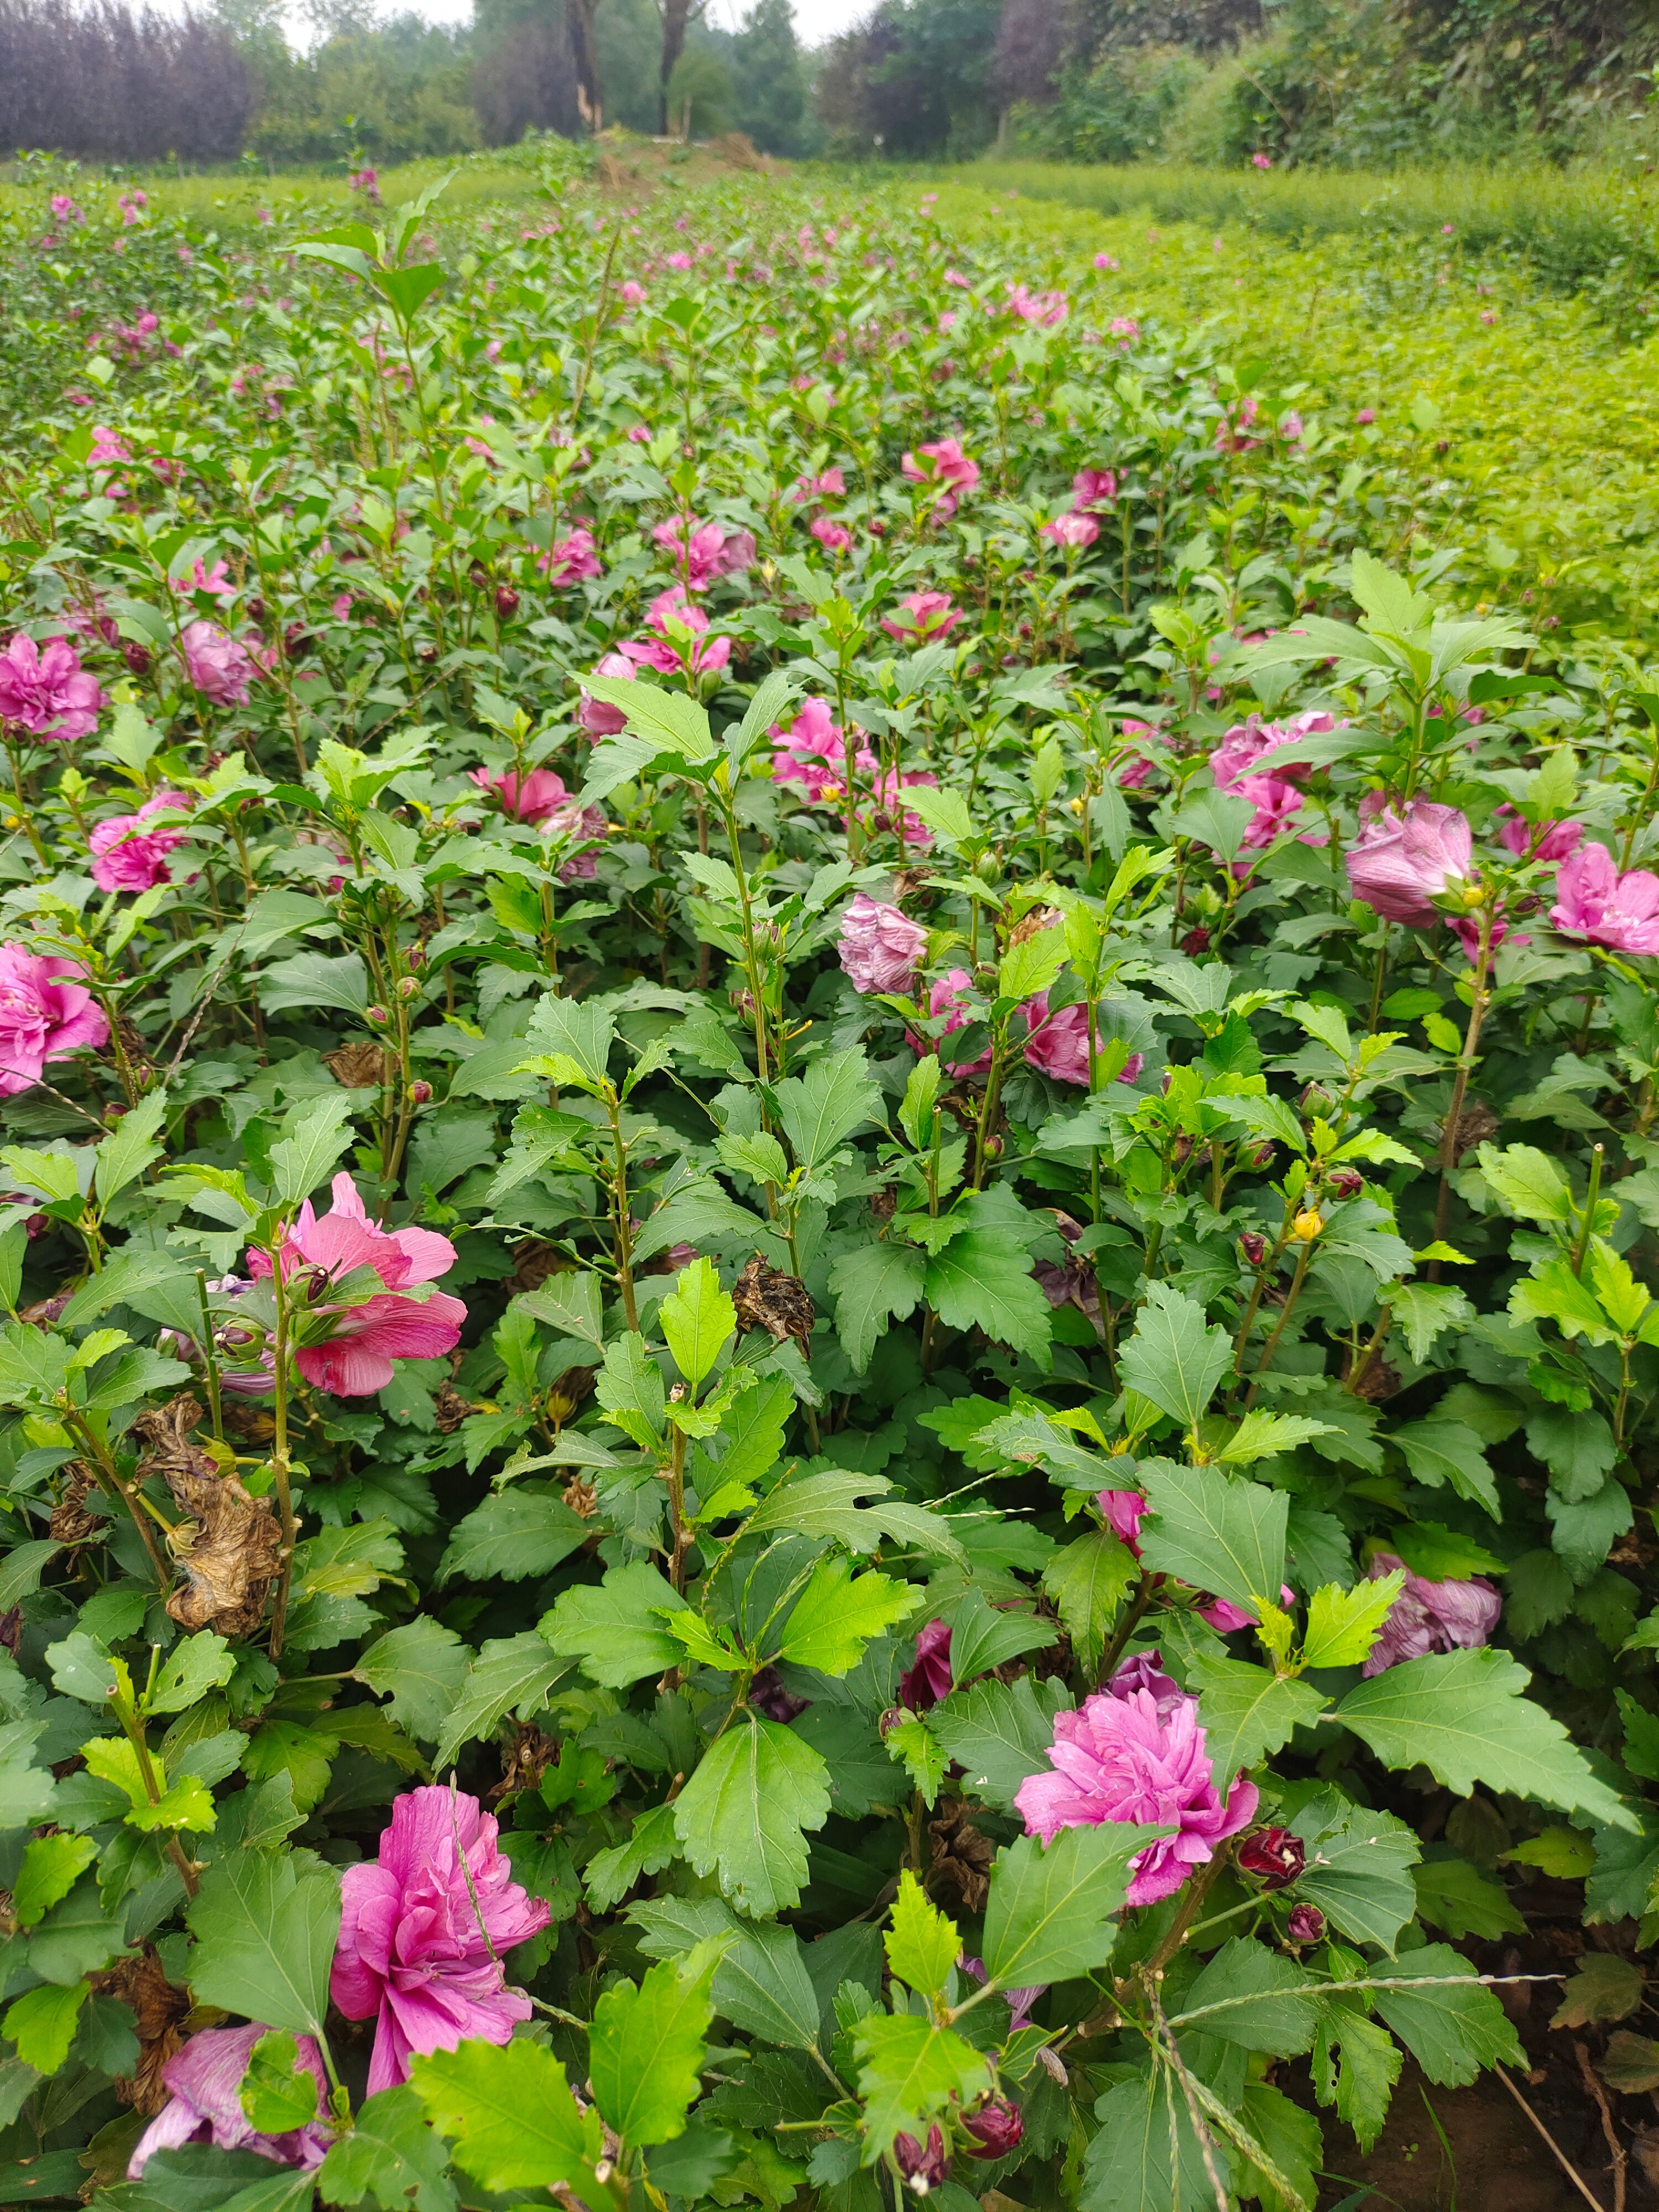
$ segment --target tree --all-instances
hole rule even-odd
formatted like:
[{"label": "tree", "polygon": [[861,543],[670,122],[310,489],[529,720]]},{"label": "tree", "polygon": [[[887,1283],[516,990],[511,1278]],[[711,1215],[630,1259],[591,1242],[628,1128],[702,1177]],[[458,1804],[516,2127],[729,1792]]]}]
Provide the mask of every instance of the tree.
[{"label": "tree", "polygon": [[806,85],[789,0],[756,0],[732,42],[738,126],[763,151],[787,156],[804,151]]},{"label": "tree", "polygon": [[666,137],[670,131],[670,86],[684,49],[688,28],[692,21],[700,19],[707,0],[658,0],[663,34],[658,80],[659,87],[658,133]]}]

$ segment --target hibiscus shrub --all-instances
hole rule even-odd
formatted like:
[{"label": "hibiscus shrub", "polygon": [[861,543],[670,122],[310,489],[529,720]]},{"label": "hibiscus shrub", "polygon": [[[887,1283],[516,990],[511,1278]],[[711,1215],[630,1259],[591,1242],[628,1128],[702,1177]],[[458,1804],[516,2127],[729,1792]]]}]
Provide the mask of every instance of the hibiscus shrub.
[{"label": "hibiscus shrub", "polygon": [[[1553,663],[1517,619],[1466,616],[1367,551],[1370,495],[1325,464],[1316,419],[1272,422],[1203,343],[1121,316],[1099,270],[1018,264],[920,216],[755,183],[618,218],[550,183],[554,210],[520,234],[431,204],[262,252],[96,208],[56,252],[122,234],[126,343],[97,333],[9,515],[0,726],[11,774],[0,957],[0,1660],[4,2180],[13,2197],[156,2209],[753,2203],[875,2212],[900,2191],[1129,2212],[1209,2203],[1311,2208],[1323,2166],[1376,2142],[1407,2055],[1434,2085],[1528,2060],[1498,1990],[1534,1875],[1637,1949],[1659,1934],[1655,1551],[1640,1485],[1656,1445],[1659,877],[1650,873],[1659,692],[1613,651]],[[1577,2019],[1633,2013],[1643,1977],[1626,1955]],[[1628,2033],[1621,2081],[1659,2075]]]}]

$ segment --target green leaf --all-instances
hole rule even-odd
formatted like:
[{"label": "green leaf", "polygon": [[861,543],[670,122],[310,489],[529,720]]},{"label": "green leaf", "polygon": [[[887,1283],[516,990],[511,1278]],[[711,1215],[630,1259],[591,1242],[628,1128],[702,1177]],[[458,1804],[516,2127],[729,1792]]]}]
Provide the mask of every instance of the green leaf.
[{"label": "green leaf", "polygon": [[46,1984],[12,2001],[0,2023],[0,2031],[15,2044],[19,2057],[41,2075],[56,2075],[65,2063],[90,1986],[83,1978],[66,1987]]},{"label": "green leaf", "polygon": [[544,1708],[549,1690],[572,1668],[572,1660],[556,1654],[540,1635],[533,1631],[484,1643],[469,1667],[438,1742],[434,1761],[440,1769],[453,1763],[461,1746],[491,1733],[507,1712],[526,1720]]},{"label": "green leaf", "polygon": [[1050,1648],[1059,1638],[1053,1625],[1028,1612],[992,1606],[980,1589],[972,1588],[952,1608],[951,1660],[954,1680],[959,1687],[981,1676],[992,1674],[1013,1659],[1036,1650]]},{"label": "green leaf", "polygon": [[573,1072],[569,1079],[596,1091],[606,1084],[609,1056],[615,1040],[613,1016],[599,1000],[546,996],[538,1003],[526,1032],[526,1049],[559,1057],[568,1062]]},{"label": "green leaf", "polygon": [[1472,1976],[1468,1960],[1448,1946],[1437,1943],[1407,1953],[1401,1964],[1399,1981],[1426,1985],[1399,1986],[1381,1977],[1373,1984],[1376,2012],[1413,2056],[1429,2081],[1447,2087],[1468,2087],[1481,2069],[1500,2063],[1525,2068],[1528,2063],[1514,2029],[1494,1992]]},{"label": "green leaf", "polygon": [[719,1938],[696,1948],[684,1960],[665,1960],[650,1967],[638,1984],[623,1981],[601,1996],[595,2005],[589,2039],[591,2090],[600,2115],[621,2139],[632,2145],[646,2146],[668,2142],[684,2132],[688,2109],[697,2096],[708,2029],[713,2014],[709,1988],[719,1954]]},{"label": "green leaf", "polygon": [[425,1741],[435,1741],[467,1676],[471,1655],[455,1631],[430,1616],[421,1615],[380,1637],[358,1658],[354,1678],[387,1700],[385,1710],[393,1721]]},{"label": "green leaf", "polygon": [[1086,1668],[1093,1668],[1103,1652],[1106,1639],[1125,1596],[1139,1578],[1139,1566],[1127,1546],[1108,1530],[1096,1530],[1066,1547],[1050,1559],[1042,1574],[1042,1589],[1053,1602],[1067,1634]]},{"label": "green leaf", "polygon": [[1234,1465],[1252,1463],[1287,1452],[1318,1436],[1332,1433],[1331,1425],[1300,1416],[1273,1414],[1253,1411],[1247,1413],[1231,1438],[1216,1455],[1219,1462]]},{"label": "green leaf", "polygon": [[583,1884],[590,1905],[599,1911],[611,1911],[643,1876],[662,1871],[680,1854],[672,1805],[664,1803],[638,1815],[627,1838],[620,1844],[594,1853],[583,1868]]},{"label": "green leaf", "polygon": [[165,1122],[167,1103],[165,1090],[152,1092],[124,1115],[111,1133],[95,1146],[94,1187],[101,1206],[106,1209],[116,1194],[142,1175],[161,1153],[164,1147],[155,1140]]},{"label": "green leaf", "polygon": [[358,2109],[350,2131],[333,2143],[317,2172],[316,2181],[325,2203],[356,2212],[367,2202],[386,2212],[453,2212],[458,2200],[447,2173],[448,2161],[441,2139],[428,2126],[421,2099],[411,2085],[403,2084],[370,2095]]},{"label": "green leaf", "polygon": [[1050,1363],[1053,1311],[1034,1276],[1027,1251],[995,1227],[964,1230],[926,1265],[926,1297],[946,1327],[965,1331],[979,1327],[991,1340],[1027,1353],[1045,1370]]},{"label": "green leaf", "polygon": [[1413,1478],[1431,1488],[1449,1485],[1457,1495],[1481,1505],[1495,1519],[1500,1516],[1496,1484],[1478,1435],[1461,1422],[1431,1419],[1390,1432],[1388,1440],[1402,1451]]},{"label": "green leaf", "polygon": [[[1225,1329],[1206,1323],[1200,1303],[1166,1284],[1155,1282],[1149,1286],[1147,1302],[1139,1310],[1135,1330],[1119,1356],[1120,1379],[1188,1431],[1196,1427],[1203,1417],[1215,1388],[1231,1362],[1231,1346]],[[1277,1592],[1277,1581],[1266,1594]]]},{"label": "green leaf", "polygon": [[587,1540],[593,1529],[557,1496],[534,1485],[520,1485],[492,1493],[455,1524],[437,1571],[440,1584],[461,1577],[481,1583],[497,1577],[514,1581],[548,1575]]},{"label": "green leaf", "polygon": [[1481,1173],[1508,1214],[1540,1224],[1569,1223],[1573,1218],[1571,1192],[1553,1158],[1534,1147],[1517,1144],[1501,1148],[1485,1142],[1479,1148],[1478,1157]]},{"label": "green leaf", "polygon": [[629,1332],[610,1346],[596,1385],[596,1398],[611,1425],[620,1428],[643,1449],[660,1449],[665,1399],[661,1372],[638,1332]]},{"label": "green leaf", "polygon": [[862,1048],[855,1046],[841,1052],[823,1054],[811,1063],[804,1079],[790,1078],[776,1085],[777,1116],[799,1166],[809,1171],[823,1167],[854,1132],[881,1115],[880,1096]]},{"label": "green leaf", "polygon": [[272,2029],[255,2042],[238,2095],[242,2111],[256,2131],[273,2136],[303,2127],[317,2117],[318,2086],[315,2075],[298,2064],[298,2047],[291,2033]]},{"label": "green leaf", "polygon": [[1577,2028],[1628,2017],[1644,2003],[1646,1984],[1641,1970],[1633,1961],[1613,1954],[1590,1951],[1582,1955],[1576,1972],[1563,1984],[1561,2002],[1550,2022],[1553,2028]]},{"label": "green leaf", "polygon": [[1218,1786],[1282,1748],[1296,1728],[1315,1723],[1328,1700],[1311,1685],[1291,1676],[1277,1676],[1263,1667],[1209,1652],[1200,1652],[1187,1668],[1189,1689],[1200,1698],[1200,1717],[1206,1732],[1206,1747]]},{"label": "green leaf", "polygon": [[[1079,2212],[1201,2212],[1216,2204],[1205,2155],[1185,2098],[1169,2069],[1148,2066],[1138,2077],[1119,2082],[1097,2100],[1096,2113],[1100,2124],[1085,2153]],[[1212,2140],[1208,2151],[1224,2189],[1234,2167],[1227,2144]]]},{"label": "green leaf", "polygon": [[881,1738],[890,1759],[902,1765],[930,1811],[935,1803],[949,1761],[924,1719],[907,1714],[903,1718],[885,1727]]},{"label": "green leaf", "polygon": [[[582,689],[625,714],[630,733],[655,744],[656,756],[671,751],[693,765],[713,757],[716,751],[705,709],[684,694],[635,680],[623,680],[587,672],[580,678]],[[582,796],[586,801],[592,796],[585,786]]]},{"label": "green leaf", "polygon": [[908,1868],[901,1872],[898,1893],[892,1907],[891,1926],[883,1939],[890,1971],[915,1991],[933,1998],[942,1996],[962,1948],[960,1935],[955,1923],[933,1905]]},{"label": "green leaf", "polygon": [[908,1616],[915,1607],[916,1595],[909,1585],[872,1571],[854,1577],[850,1562],[836,1556],[818,1561],[785,1623],[776,1657],[836,1678],[857,1665],[868,1642]]},{"label": "green leaf", "polygon": [[1003,1989],[1069,1980],[1105,1965],[1118,1932],[1110,1917],[1121,1909],[1127,1891],[1132,1861],[1146,1844],[1169,1828],[1111,1822],[1062,1829],[1045,1849],[1035,1836],[1020,1836],[1002,1849],[993,1866],[983,1936],[983,1959],[991,1984]]},{"label": "green leaf", "polygon": [[415,2057],[410,2079],[433,2127],[453,2142],[454,2163],[488,2191],[568,2187],[600,2191],[591,2172],[604,2151],[603,2126],[597,2110],[579,2111],[569,2088],[564,2067],[544,2048],[520,2039],[501,2047],[471,2039],[452,2050]]},{"label": "green leaf", "polygon": [[1322,2104],[1334,2105],[1340,2118],[1352,2130],[1362,2151],[1369,2153],[1382,2131],[1403,2063],[1403,2054],[1384,2028],[1357,2010],[1333,2008],[1322,2023],[1315,2045],[1313,2073],[1316,2092]]},{"label": "green leaf", "polygon": [[235,1656],[223,1638],[210,1631],[202,1631],[177,1643],[161,1668],[146,1703],[146,1712],[155,1715],[179,1712],[194,1705],[210,1690],[228,1684],[235,1670]]},{"label": "green leaf", "polygon": [[307,1100],[285,1117],[283,1136],[270,1148],[273,1202],[285,1208],[300,1203],[329,1176],[350,1143],[350,1100],[344,1091],[337,1091]]},{"label": "green leaf", "polygon": [[1534,1867],[1556,1879],[1583,1880],[1594,1870],[1596,1862],[1595,1847],[1589,1837],[1569,1826],[1550,1826],[1518,1845],[1498,1855],[1504,1862]]},{"label": "green leaf", "polygon": [[308,1853],[276,1854],[245,1850],[227,1854],[210,1865],[185,1916],[197,1943],[190,1959],[189,1978],[197,2000],[280,2029],[321,2035],[325,2030],[330,1970],[340,1921],[339,1877]]},{"label": "green leaf", "polygon": [[1390,1814],[1352,1805],[1332,1790],[1310,1800],[1289,1824],[1306,1846],[1306,1865],[1296,1886],[1297,1896],[1320,1907],[1340,1933],[1357,1942],[1375,1943],[1392,1955],[1401,1928],[1414,1917],[1417,1894],[1411,1874],[1419,1857],[1418,1841],[1406,1823]]},{"label": "green leaf", "polygon": [[1569,1740],[1565,1729],[1544,1708],[1522,1695],[1530,1675],[1509,1654],[1489,1648],[1462,1650],[1403,1662],[1350,1689],[1334,1715],[1390,1767],[1400,1770],[1421,1763],[1456,1795],[1468,1796],[1478,1782],[1570,1811],[1583,1810],[1600,1823],[1629,1829],[1637,1821]]},{"label": "green leaf", "polygon": [[1324,2164],[1322,2132],[1317,2119],[1279,2090],[1263,2081],[1250,2081],[1245,2086],[1242,2117],[1249,2135],[1261,2145],[1273,2167],[1291,2184],[1294,2194],[1287,2197],[1268,2182],[1261,2191],[1261,2212],[1311,2212],[1319,2193],[1319,2176]]},{"label": "green leaf", "polygon": [[1018,1785],[1031,1774],[1047,1770],[1056,1714],[1071,1707],[1072,1700],[1063,1679],[1049,1677],[1039,1683],[1025,1674],[1009,1685],[993,1680],[949,1694],[928,1715],[927,1726],[949,1759],[963,1767],[969,1790],[998,1810],[1011,1811]]},{"label": "green leaf", "polygon": [[118,1690],[130,1698],[131,1686],[124,1662],[109,1654],[96,1639],[79,1629],[67,1638],[46,1647],[46,1658],[57,1689],[88,1705],[101,1705]]},{"label": "green leaf", "polygon": [[820,1755],[785,1726],[752,1717],[732,1723],[707,1751],[675,1804],[676,1829],[686,1856],[697,1875],[717,1872],[721,1890],[741,1911],[758,1917],[795,1906],[806,1878],[808,1856],[804,1832],[823,1826],[830,1808],[828,1769]]},{"label": "green leaf", "polygon": [[708,1260],[701,1256],[678,1273],[673,1291],[662,1301],[659,1313],[664,1338],[689,1389],[695,1393],[714,1366],[723,1349],[736,1334],[736,1315],[732,1300],[721,1288],[717,1273]]},{"label": "green leaf", "polygon": [[80,1876],[100,1856],[97,1843],[88,1836],[61,1832],[32,1838],[26,1847],[13,1889],[13,1909],[17,1922],[25,1929],[33,1929],[48,1911],[68,1895]]},{"label": "green leaf", "polygon": [[622,1688],[647,1674],[660,1674],[681,1661],[682,1644],[660,1625],[659,1613],[685,1609],[685,1601],[653,1565],[643,1560],[608,1571],[599,1586],[580,1585],[563,1592],[538,1629],[555,1650],[576,1658],[589,1678],[608,1688]]},{"label": "green leaf", "polygon": [[1024,1000],[1049,989],[1056,981],[1067,958],[1066,933],[1062,927],[1055,926],[1036,932],[1009,947],[1000,964],[997,988],[998,998]]},{"label": "green leaf", "polygon": [[866,1370],[873,1347],[892,1321],[908,1318],[922,1297],[927,1264],[926,1255],[915,1246],[888,1240],[859,1245],[838,1257],[830,1272],[829,1286],[835,1297],[836,1326],[842,1349],[854,1371],[861,1375]]},{"label": "green leaf", "polygon": [[780,2046],[811,2051],[817,2045],[821,2010],[799,1939],[790,1929],[777,1923],[754,1924],[739,1917],[722,1899],[714,1897],[663,1897],[630,1907],[628,1917],[641,1931],[640,1949],[649,1958],[677,1957],[714,1936],[724,1944],[710,1989],[715,2011],[744,2033]]},{"label": "green leaf", "polygon": [[[894,1486],[887,1478],[833,1469],[813,1474],[788,1476],[776,1484],[746,1522],[746,1534],[781,1530],[807,1537],[834,1539],[860,1555],[871,1553],[885,1539],[941,1557],[961,1559],[962,1548],[945,1516],[903,1501],[889,1501],[885,1496]],[[867,1507],[856,1504],[856,1499],[873,1495],[878,1502]]]},{"label": "green leaf", "polygon": [[958,2035],[912,2013],[891,2016],[877,2012],[860,2021],[852,2034],[860,2093],[865,2102],[866,2163],[874,2163],[890,2147],[901,2130],[926,2137],[928,2124],[954,2100],[968,2107],[992,2084],[988,2061]]},{"label": "green leaf", "polygon": [[1187,1468],[1165,1460],[1144,1462],[1138,1474],[1150,1510],[1139,1534],[1143,1567],[1164,1572],[1252,1612],[1259,1597],[1276,1604],[1283,1583],[1289,1495],[1210,1468]]},{"label": "green leaf", "polygon": [[1227,1942],[1206,1965],[1187,1992],[1179,2014],[1170,2014],[1170,2027],[1189,2027],[1251,2051],[1281,2057],[1297,2056],[1310,2048],[1319,2013],[1316,1984],[1288,1960],[1252,1939],[1240,1936]]},{"label": "green leaf", "polygon": [[1486,1942],[1506,1933],[1524,1931],[1527,1923],[1515,1910],[1505,1890],[1462,1858],[1449,1856],[1431,1858],[1417,1865],[1414,1874],[1419,1917],[1425,1924],[1439,1929],[1454,1940],[1472,1936]]},{"label": "green leaf", "polygon": [[1303,1645],[1303,1662],[1311,1668],[1328,1668],[1358,1665],[1365,1660],[1405,1581],[1405,1570],[1398,1569],[1378,1579],[1357,1582],[1348,1591],[1330,1584],[1313,1592]]}]

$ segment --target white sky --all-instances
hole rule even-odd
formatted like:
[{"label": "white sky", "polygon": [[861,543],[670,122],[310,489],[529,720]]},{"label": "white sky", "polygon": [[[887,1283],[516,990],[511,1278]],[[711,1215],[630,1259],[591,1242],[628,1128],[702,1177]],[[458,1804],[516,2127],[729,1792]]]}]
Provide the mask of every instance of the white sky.
[{"label": "white sky", "polygon": [[[803,45],[814,46],[844,28],[868,11],[872,0],[793,0],[797,34]],[[416,11],[434,22],[458,23],[471,21],[473,0],[410,0]],[[735,29],[746,10],[746,0],[708,0],[709,19],[721,28]],[[295,9],[289,21],[289,36],[302,46],[310,35],[303,18]]]}]

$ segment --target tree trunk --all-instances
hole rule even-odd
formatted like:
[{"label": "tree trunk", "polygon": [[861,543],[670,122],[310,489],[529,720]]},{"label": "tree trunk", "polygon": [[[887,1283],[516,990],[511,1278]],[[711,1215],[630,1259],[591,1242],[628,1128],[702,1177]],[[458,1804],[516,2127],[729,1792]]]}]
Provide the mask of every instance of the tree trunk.
[{"label": "tree trunk", "polygon": [[603,104],[595,42],[593,20],[596,0],[566,0],[566,18],[579,90],[578,104],[592,131],[597,133],[604,127]]},{"label": "tree trunk", "polygon": [[671,78],[684,51],[692,0],[661,0],[663,37],[659,76],[659,131],[665,138],[670,131],[668,93]]}]

